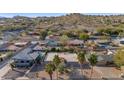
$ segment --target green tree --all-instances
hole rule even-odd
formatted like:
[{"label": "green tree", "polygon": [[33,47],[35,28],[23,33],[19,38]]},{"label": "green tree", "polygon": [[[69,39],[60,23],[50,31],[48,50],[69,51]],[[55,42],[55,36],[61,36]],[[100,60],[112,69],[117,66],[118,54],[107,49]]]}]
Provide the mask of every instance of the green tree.
[{"label": "green tree", "polygon": [[110,28],[106,27],[108,28],[101,28],[96,31],[99,33],[99,34],[108,36],[115,35],[119,35],[119,33],[123,32],[123,29],[119,28]]},{"label": "green tree", "polygon": [[64,45],[68,43],[67,42],[69,39],[70,38],[66,35],[62,35],[60,38],[60,40]]},{"label": "green tree", "polygon": [[60,58],[61,62],[58,66],[58,72],[61,74],[68,73],[67,67],[66,66],[67,62],[64,58]]},{"label": "green tree", "polygon": [[40,39],[44,40],[47,35],[47,32],[45,31],[41,31],[40,34]]},{"label": "green tree", "polygon": [[68,70],[65,64],[64,63],[60,63],[57,69],[59,70],[57,71],[61,74],[68,73]]},{"label": "green tree", "polygon": [[51,35],[54,33],[52,31],[47,31],[49,32],[46,34]]},{"label": "green tree", "polygon": [[123,51],[124,48],[119,49],[115,54],[114,57],[114,62],[116,65],[116,66],[120,68],[120,67],[124,65],[124,49]]},{"label": "green tree", "polygon": [[78,60],[80,64],[81,72],[83,77],[83,69],[82,65],[85,61],[85,53],[83,52],[79,52],[77,55]]},{"label": "green tree", "polygon": [[66,65],[67,61],[63,58],[60,58],[61,62],[57,67],[56,69],[58,72],[58,79],[59,77],[60,79],[59,74],[64,74],[69,72]]},{"label": "green tree", "polygon": [[92,67],[91,66],[91,71],[90,80],[92,78],[93,70],[94,67],[97,63],[97,56],[95,54],[91,54],[88,60],[89,60],[90,64]]},{"label": "green tree", "polygon": [[69,30],[69,31],[64,30],[66,31],[62,32],[62,35],[65,35],[69,37],[69,38],[73,38],[74,36],[73,32]]},{"label": "green tree", "polygon": [[61,62],[61,61],[58,55],[55,55],[53,61],[54,67],[55,65],[57,79],[58,81],[58,67]]},{"label": "green tree", "polygon": [[120,32],[118,36],[120,37],[124,37],[124,32]]},{"label": "green tree", "polygon": [[55,68],[54,64],[49,63],[45,66],[45,71],[49,74],[51,81],[52,79],[52,75],[55,70]]},{"label": "green tree", "polygon": [[79,36],[80,39],[86,41],[89,37],[89,35],[85,33],[81,33]]}]

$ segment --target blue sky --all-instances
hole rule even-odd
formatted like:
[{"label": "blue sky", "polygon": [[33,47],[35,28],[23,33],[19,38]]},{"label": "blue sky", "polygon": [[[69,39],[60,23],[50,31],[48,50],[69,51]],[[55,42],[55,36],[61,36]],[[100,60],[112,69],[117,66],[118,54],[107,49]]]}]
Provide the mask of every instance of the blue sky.
[{"label": "blue sky", "polygon": [[45,16],[49,17],[50,16],[59,16],[67,14],[68,13],[0,13],[0,17],[11,17],[19,15],[20,16],[25,16],[32,17]]},{"label": "blue sky", "polygon": [[[61,15],[66,15],[67,13],[0,13],[0,17],[13,17],[13,16],[17,16],[18,14],[19,16],[27,16],[27,17],[38,17],[38,16],[47,16],[47,17],[50,17],[50,16],[61,16]],[[84,13],[84,14],[88,14],[88,15],[116,15],[120,13]],[[121,13],[120,14],[121,14]]]}]

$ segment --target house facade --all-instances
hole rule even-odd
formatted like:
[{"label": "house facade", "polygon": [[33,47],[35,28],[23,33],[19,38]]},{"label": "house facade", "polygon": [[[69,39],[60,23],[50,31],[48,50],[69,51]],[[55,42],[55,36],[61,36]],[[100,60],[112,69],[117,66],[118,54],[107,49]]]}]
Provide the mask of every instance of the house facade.
[{"label": "house facade", "polygon": [[14,61],[14,65],[17,67],[30,67],[35,63],[41,60],[45,53],[33,52],[31,48],[27,48],[23,50],[16,55],[12,58]]}]

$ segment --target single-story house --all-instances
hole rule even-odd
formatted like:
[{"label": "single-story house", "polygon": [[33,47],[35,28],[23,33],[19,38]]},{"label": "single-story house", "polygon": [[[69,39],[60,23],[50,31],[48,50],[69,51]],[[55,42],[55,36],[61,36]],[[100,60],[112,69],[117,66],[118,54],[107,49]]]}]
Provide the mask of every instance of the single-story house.
[{"label": "single-story house", "polygon": [[8,43],[8,41],[6,41],[0,40],[0,45],[2,45]]},{"label": "single-story house", "polygon": [[59,35],[48,35],[50,36],[46,36],[45,40],[48,40],[57,41],[61,38],[60,37]]},{"label": "single-story house", "polygon": [[36,51],[46,51],[48,49],[46,47],[38,44],[31,50]]},{"label": "single-story house", "polygon": [[1,45],[0,46],[0,52],[4,52],[5,48],[9,46],[10,45],[12,45],[10,43],[6,43]]},{"label": "single-story house", "polygon": [[22,47],[28,44],[28,42],[22,42],[24,41],[20,42],[22,41],[18,42],[15,42],[14,45],[20,47]]},{"label": "single-story house", "polygon": [[[114,55],[111,51],[108,51],[104,52],[100,52],[102,53],[98,52],[94,52],[97,56],[97,65],[106,65],[106,63],[111,63],[115,60],[113,60]],[[91,53],[90,53],[86,55],[86,61],[89,62],[89,60],[88,60],[90,56],[90,54],[93,54]]]},{"label": "single-story house", "polygon": [[113,40],[113,43],[120,46],[124,46],[124,38],[119,39]]},{"label": "single-story house", "polygon": [[45,53],[39,52],[33,52],[31,48],[27,48],[23,50],[13,57],[12,58],[14,61],[15,66],[18,67],[30,67],[31,66],[36,62],[40,60],[42,60],[43,56],[44,58]]},{"label": "single-story house", "polygon": [[13,52],[17,51],[21,49],[20,47],[13,45],[15,44],[9,43],[7,43],[0,46],[0,52],[9,52],[9,51]]},{"label": "single-story house", "polygon": [[39,36],[21,36],[20,35],[19,40],[23,42],[35,41],[39,40]]},{"label": "single-story house", "polygon": [[38,44],[40,42],[38,41],[30,41],[30,43],[34,45],[34,44]]},{"label": "single-story house", "polygon": [[50,35],[46,37],[45,40],[47,46],[55,47],[61,44],[59,41],[60,36],[56,35]]},{"label": "single-story house", "polygon": [[113,60],[114,55],[112,54],[107,55],[109,54],[101,54],[103,55],[98,55],[97,60],[98,61],[97,65],[105,65],[107,63],[111,63],[115,60]]},{"label": "single-story house", "polygon": [[41,41],[37,42],[40,44],[38,45],[46,46],[47,45],[47,41],[43,40],[45,41]]},{"label": "single-story house", "polygon": [[46,46],[52,47],[56,47],[60,45],[60,42],[58,41],[51,40],[47,40],[46,43],[47,41]]},{"label": "single-story house", "polygon": [[76,40],[72,40],[68,41],[68,45],[75,46],[83,46],[84,42],[85,41],[81,40],[75,39]]},{"label": "single-story house", "polygon": [[37,36],[41,35],[39,33],[35,31],[36,32],[28,32],[28,35],[30,35],[33,36],[31,35]]},{"label": "single-story house", "polygon": [[107,39],[103,40],[98,39],[93,41],[97,44],[109,45],[111,42],[111,41]]},{"label": "single-story house", "polygon": [[21,48],[14,45],[11,45],[7,47],[6,50],[7,51],[17,51],[21,49]]}]

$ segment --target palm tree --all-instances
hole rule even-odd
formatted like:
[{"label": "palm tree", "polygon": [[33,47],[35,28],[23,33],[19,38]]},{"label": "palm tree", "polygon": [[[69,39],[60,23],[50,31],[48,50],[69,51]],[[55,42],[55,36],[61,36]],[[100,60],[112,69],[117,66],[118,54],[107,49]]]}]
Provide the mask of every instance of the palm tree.
[{"label": "palm tree", "polygon": [[88,60],[89,60],[90,63],[92,67],[91,66],[91,71],[90,80],[92,78],[93,70],[94,66],[97,64],[97,56],[95,54],[91,54]]},{"label": "palm tree", "polygon": [[67,62],[64,58],[60,58],[61,62],[58,66],[58,68],[57,68],[59,73],[61,74],[68,73],[67,66],[66,67]]},{"label": "palm tree", "polygon": [[54,67],[55,65],[57,79],[58,81],[58,67],[61,62],[61,61],[58,55],[55,55],[53,61]]},{"label": "palm tree", "polygon": [[79,61],[81,70],[82,75],[83,77],[83,69],[82,64],[84,63],[85,59],[85,53],[83,52],[79,52],[77,55],[77,57]]},{"label": "palm tree", "polygon": [[65,68],[63,64],[60,64],[57,69],[58,69],[58,72],[62,74],[65,72]]},{"label": "palm tree", "polygon": [[55,72],[55,66],[52,64],[50,63],[46,65],[45,70],[49,75],[51,80],[52,80],[52,75],[54,70]]}]

